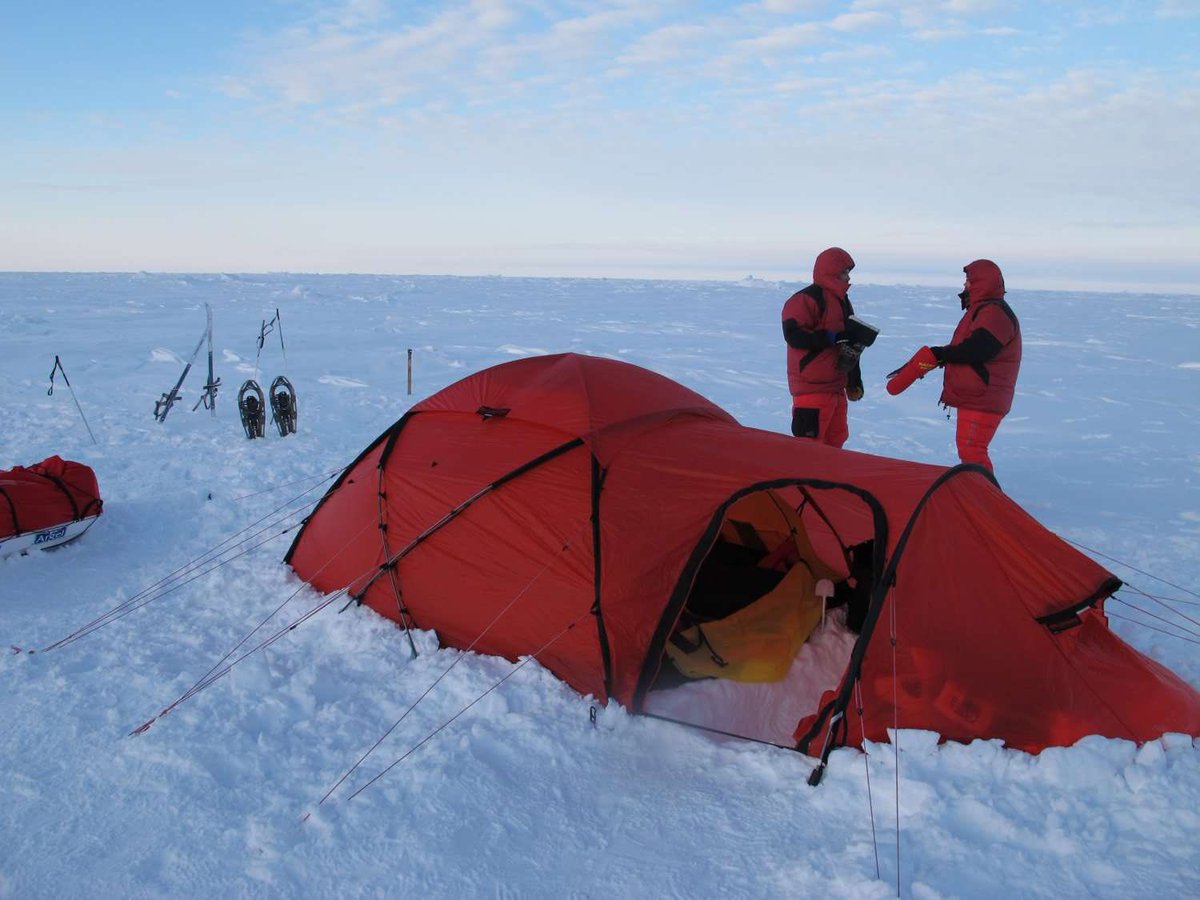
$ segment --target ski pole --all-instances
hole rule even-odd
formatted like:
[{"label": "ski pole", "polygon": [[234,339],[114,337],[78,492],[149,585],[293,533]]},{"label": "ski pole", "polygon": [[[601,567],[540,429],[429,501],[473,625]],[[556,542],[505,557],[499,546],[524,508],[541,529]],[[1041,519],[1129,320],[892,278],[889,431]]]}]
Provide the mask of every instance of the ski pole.
[{"label": "ski pole", "polygon": [[283,358],[285,375],[288,370],[288,366],[286,353],[286,349],[282,332],[282,324],[280,312],[278,308],[276,308],[274,320],[277,326],[281,346],[281,350]]},{"label": "ski pole", "polygon": [[76,405],[77,409],[94,444],[98,443],[92,432],[73,389],[70,384],[66,373],[61,363],[60,357],[56,354],[54,365],[50,374],[50,386],[47,392],[47,396],[52,396],[54,388],[54,379],[56,372],[61,372],[64,382],[68,388]]}]

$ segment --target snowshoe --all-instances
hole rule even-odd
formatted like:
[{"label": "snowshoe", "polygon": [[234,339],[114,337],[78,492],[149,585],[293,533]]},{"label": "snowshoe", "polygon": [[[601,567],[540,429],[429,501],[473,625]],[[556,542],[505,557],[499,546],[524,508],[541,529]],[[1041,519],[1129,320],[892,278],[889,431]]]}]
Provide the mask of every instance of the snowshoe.
[{"label": "snowshoe", "polygon": [[238,406],[242,423],[248,439],[264,437],[265,419],[265,397],[259,385],[253,380],[248,380],[242,385],[238,395]]},{"label": "snowshoe", "polygon": [[270,389],[270,400],[274,421],[281,437],[296,432],[296,424],[297,412],[295,391],[289,380],[281,374],[272,383]]}]

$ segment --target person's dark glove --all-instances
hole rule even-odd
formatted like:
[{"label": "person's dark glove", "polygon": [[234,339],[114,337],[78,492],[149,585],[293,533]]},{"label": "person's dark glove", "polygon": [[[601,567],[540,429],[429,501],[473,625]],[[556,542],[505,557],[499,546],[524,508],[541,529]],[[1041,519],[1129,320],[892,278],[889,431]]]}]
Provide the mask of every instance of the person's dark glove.
[{"label": "person's dark glove", "polygon": [[864,387],[861,369],[859,365],[855,364],[847,373],[847,379],[846,396],[849,401],[854,402],[862,399],[864,395]]},{"label": "person's dark glove", "polygon": [[838,358],[835,364],[837,370],[842,371],[849,371],[859,363],[859,358],[864,348],[859,344],[850,343],[849,341],[841,341],[836,345],[838,348]]},{"label": "person's dark glove", "polygon": [[824,333],[829,346],[833,346],[846,339],[846,335],[844,331],[825,330]]}]

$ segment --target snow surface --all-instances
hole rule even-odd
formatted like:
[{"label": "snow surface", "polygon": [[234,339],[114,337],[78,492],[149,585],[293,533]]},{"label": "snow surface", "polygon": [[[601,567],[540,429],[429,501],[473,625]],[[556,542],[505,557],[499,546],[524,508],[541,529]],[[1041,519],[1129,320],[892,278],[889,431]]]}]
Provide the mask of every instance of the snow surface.
[{"label": "snow surface", "polygon": [[[0,469],[58,454],[95,466],[107,506],[103,518],[80,540],[57,551],[0,561],[0,897],[358,897],[362,896],[851,897],[1200,897],[1200,751],[1183,735],[1143,745],[1095,737],[1033,757],[987,741],[939,746],[930,734],[903,731],[899,745],[837,751],[819,788],[805,784],[813,761],[798,754],[628,714],[577,695],[539,666],[438,649],[432,633],[416,633],[416,659],[403,632],[368,611],[332,604],[136,737],[126,735],[184,693],[284,601],[291,601],[240,653],[321,602],[279,562],[292,536],[277,529],[240,541],[321,493],[331,477],[412,403],[475,370],[518,356],[567,350],[616,357],[654,369],[703,393],[749,425],[783,431],[790,425],[778,311],[796,284],[444,277],[0,274]],[[1200,297],[1024,292],[1008,295],[1024,322],[1025,358],[1016,406],[993,445],[1003,487],[1044,524],[1083,546],[1139,590],[1110,605],[1115,629],[1134,645],[1200,685]],[[867,285],[852,290],[861,315],[883,331],[865,358],[868,397],[851,408],[851,448],[933,462],[954,463],[952,426],[937,406],[933,381],[888,398],[882,378],[922,343],[947,340],[958,313],[953,290]],[[255,374],[259,324],[280,309],[288,360],[270,334],[257,371],[264,386],[285,371],[299,392],[299,434],[245,441],[233,402],[241,382]],[[214,307],[217,374],[224,380],[216,415],[191,410],[206,372],[201,358],[165,424],[152,420],[153,402],[174,383],[203,328],[205,301]],[[240,532],[225,548],[271,541],[198,576],[189,570],[134,598]],[[52,652],[39,651],[130,599],[131,612]],[[93,445],[62,379],[46,394],[57,353],[97,440]],[[325,803],[319,801],[425,692],[429,693]],[[406,394],[407,349],[413,349],[415,390]],[[404,759],[351,800],[383,768]]]}]

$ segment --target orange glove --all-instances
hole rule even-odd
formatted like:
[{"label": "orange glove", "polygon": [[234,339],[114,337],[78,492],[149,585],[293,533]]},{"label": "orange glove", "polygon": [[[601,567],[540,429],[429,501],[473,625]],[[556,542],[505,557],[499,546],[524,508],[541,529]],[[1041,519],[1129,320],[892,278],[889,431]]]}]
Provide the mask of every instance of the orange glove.
[{"label": "orange glove", "polygon": [[910,360],[898,369],[890,373],[887,388],[889,394],[898,395],[906,389],[914,382],[922,377],[940,364],[930,347],[924,345],[913,356]]}]

